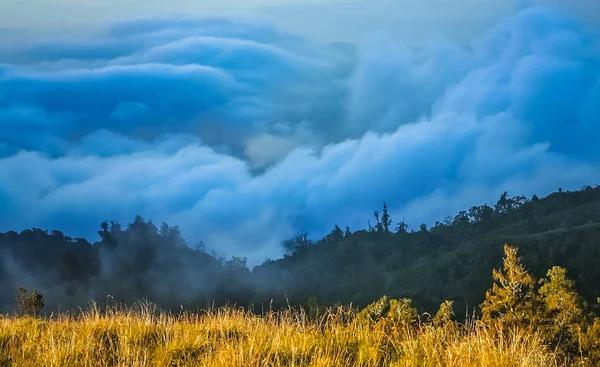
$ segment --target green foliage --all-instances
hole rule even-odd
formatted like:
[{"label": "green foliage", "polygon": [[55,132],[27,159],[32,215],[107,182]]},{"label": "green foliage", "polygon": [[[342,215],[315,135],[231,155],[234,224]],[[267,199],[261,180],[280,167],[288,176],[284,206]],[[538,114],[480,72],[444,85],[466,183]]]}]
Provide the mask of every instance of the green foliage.
[{"label": "green foliage", "polygon": [[34,288],[30,295],[25,287],[20,287],[17,295],[15,298],[16,307],[16,311],[19,316],[38,317],[40,316],[43,310],[45,304],[43,295],[37,292]]},{"label": "green foliage", "polygon": [[[543,199],[529,201],[521,197],[512,198],[506,194],[501,197],[496,212],[489,204],[474,207],[428,229],[425,225],[408,234],[404,225],[394,236],[380,236],[376,233],[359,232],[341,242],[335,250],[316,249],[311,257],[304,260],[292,259],[277,262],[282,270],[303,266],[312,268],[321,277],[323,286],[313,290],[321,299],[335,301],[351,301],[362,305],[367,304],[383,294],[394,294],[411,296],[430,313],[445,299],[453,299],[459,309],[483,302],[482,294],[492,286],[487,274],[500,265],[495,253],[501,243],[519,243],[523,255],[527,258],[531,274],[540,278],[551,265],[559,264],[577,276],[582,295],[588,301],[600,291],[600,272],[589,259],[600,257],[600,224],[595,224],[600,214],[600,189],[587,189],[583,191],[553,194]],[[365,291],[363,284],[368,284],[369,290]],[[346,286],[346,281],[355,286]]]}]

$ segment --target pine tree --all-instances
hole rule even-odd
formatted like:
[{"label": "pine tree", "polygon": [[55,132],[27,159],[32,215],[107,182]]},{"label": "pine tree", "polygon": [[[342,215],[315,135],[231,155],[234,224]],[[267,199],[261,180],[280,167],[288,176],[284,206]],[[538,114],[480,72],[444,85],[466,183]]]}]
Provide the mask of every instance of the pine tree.
[{"label": "pine tree", "polygon": [[537,324],[538,320],[535,312],[539,304],[537,296],[534,290],[535,285],[534,281],[525,268],[517,254],[517,249],[505,244],[504,249],[505,256],[502,270],[498,270],[494,269],[493,273],[494,283],[491,289],[486,292],[486,297],[482,305],[482,322],[489,326],[505,328],[522,327],[526,327]]},{"label": "pine tree", "polygon": [[543,302],[545,311],[544,336],[551,342],[569,352],[577,352],[578,348],[578,334],[586,327],[585,312],[585,303],[575,290],[575,283],[567,277],[566,269],[556,266],[549,270],[545,278],[540,281],[539,293]]}]

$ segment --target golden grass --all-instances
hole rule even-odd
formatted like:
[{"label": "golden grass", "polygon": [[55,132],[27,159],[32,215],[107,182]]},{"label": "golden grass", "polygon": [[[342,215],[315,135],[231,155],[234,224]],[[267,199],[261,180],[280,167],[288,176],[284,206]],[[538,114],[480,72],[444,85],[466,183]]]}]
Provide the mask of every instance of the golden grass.
[{"label": "golden grass", "polygon": [[510,366],[533,367],[558,366],[555,356],[536,336],[515,332],[505,336],[473,326],[452,325],[438,328],[427,326],[412,328],[383,322],[369,323],[355,319],[349,320],[349,312],[344,310],[330,311],[318,322],[308,321],[304,313],[292,311],[270,312],[262,316],[235,309],[218,309],[199,314],[183,314],[179,315],[157,314],[148,309],[144,311],[112,311],[104,314],[93,309],[76,317],[63,315],[44,319],[0,317],[0,366],[38,367],[79,366],[194,366],[225,367],[248,366],[312,366],[316,367],[379,366],[407,366],[506,367]]}]

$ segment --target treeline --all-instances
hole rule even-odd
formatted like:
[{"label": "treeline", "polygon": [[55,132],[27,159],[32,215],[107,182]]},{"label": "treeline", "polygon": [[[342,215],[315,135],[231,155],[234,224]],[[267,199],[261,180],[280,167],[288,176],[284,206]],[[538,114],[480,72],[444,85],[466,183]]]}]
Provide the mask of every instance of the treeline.
[{"label": "treeline", "polygon": [[437,223],[430,229],[424,224],[412,230],[403,221],[394,222],[384,205],[381,213],[375,211],[370,229],[357,231],[337,226],[324,238],[313,242],[305,232],[282,244],[290,251],[284,258],[267,262],[250,270],[242,258],[223,260],[209,254],[200,247],[193,249],[186,244],[178,228],[163,224],[159,227],[139,217],[125,227],[113,222],[100,224],[99,241],[92,244],[84,239],[71,238],[58,231],[49,232],[38,229],[0,234],[0,308],[5,311],[13,310],[15,293],[19,286],[37,290],[45,295],[45,310],[73,309],[94,300],[100,304],[110,302],[130,304],[140,299],[147,299],[166,309],[194,308],[231,303],[258,308],[314,303],[330,305],[351,303],[362,308],[385,294],[393,298],[411,298],[420,309],[432,312],[445,300],[454,301],[454,310],[478,311],[486,290],[491,287],[490,271],[501,266],[502,246],[506,243],[518,246],[533,277],[540,278],[554,265],[562,266],[574,279],[579,293],[591,305],[600,293],[600,269],[595,266],[600,256],[600,188],[587,187],[574,193],[560,190],[544,198],[512,197],[505,192],[495,204],[476,206]]},{"label": "treeline", "polygon": [[279,273],[279,280],[269,294],[277,294],[285,291],[295,304],[315,295],[324,304],[351,302],[356,305],[363,306],[385,294],[394,297],[409,297],[423,308],[432,312],[443,300],[453,300],[457,309],[471,310],[482,302],[482,296],[492,283],[487,274],[500,266],[501,247],[506,243],[519,246],[532,275],[539,278],[552,266],[557,265],[566,268],[578,283],[578,289],[587,301],[593,302],[600,293],[600,270],[596,265],[596,259],[600,258],[600,188],[587,187],[575,192],[558,191],[544,198],[511,197],[505,192],[495,204],[477,206],[437,223],[430,229],[424,223],[417,229],[409,229],[403,221],[393,223],[385,206],[381,213],[375,212],[373,226],[369,229],[350,233],[337,227],[318,243],[311,243],[302,236],[296,238],[294,252],[282,259],[266,263],[254,270],[255,279],[266,281]]},{"label": "treeline", "polygon": [[245,302],[249,300],[248,292],[252,289],[251,281],[247,275],[251,273],[240,260],[221,261],[201,250],[188,247],[177,228],[164,224],[159,228],[137,216],[134,221],[125,228],[116,223],[101,223],[100,240],[92,245],[84,239],[69,237],[58,231],[47,232],[39,229],[26,230],[20,233],[11,232],[0,234],[0,302],[5,311],[12,309],[15,291],[20,286],[37,290],[45,296],[46,310],[69,310],[84,306],[89,302],[131,304],[141,299],[152,300],[164,309],[178,309],[182,306],[191,308],[204,307],[213,303],[220,304],[226,302]]}]

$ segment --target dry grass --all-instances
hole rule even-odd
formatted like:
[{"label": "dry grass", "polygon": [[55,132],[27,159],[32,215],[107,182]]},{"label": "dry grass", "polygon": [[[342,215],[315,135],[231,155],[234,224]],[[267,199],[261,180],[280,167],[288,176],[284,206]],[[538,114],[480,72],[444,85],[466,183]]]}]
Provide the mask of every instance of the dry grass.
[{"label": "dry grass", "polygon": [[221,309],[199,314],[168,315],[154,313],[151,309],[102,313],[94,309],[79,316],[58,316],[44,319],[0,317],[0,366],[47,366],[196,366],[225,367],[248,366],[344,366],[412,366],[501,367],[508,366],[535,367],[558,366],[555,356],[533,335],[514,333],[504,336],[473,326],[452,325],[438,328],[423,326],[416,329],[384,322],[368,323],[351,318],[348,311],[340,310],[330,312],[318,322],[308,322],[304,313],[290,310],[258,316],[241,310]]}]

